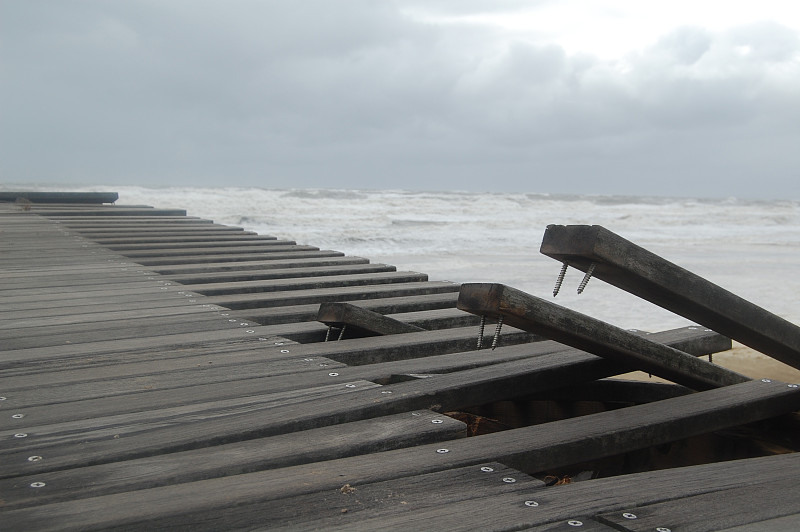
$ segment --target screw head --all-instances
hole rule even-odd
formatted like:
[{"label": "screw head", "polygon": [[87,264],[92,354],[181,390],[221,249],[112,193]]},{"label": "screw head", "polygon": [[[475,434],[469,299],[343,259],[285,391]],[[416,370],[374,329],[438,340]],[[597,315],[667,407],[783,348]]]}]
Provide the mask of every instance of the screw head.
[{"label": "screw head", "polygon": [[345,387],[350,388],[356,388],[356,385],[354,384],[346,384]]},{"label": "screw head", "polygon": [[538,507],[539,505],[539,503],[535,501],[531,500],[529,500],[524,502],[525,506],[532,507]]},{"label": "screw head", "polygon": [[485,467],[481,467],[481,471],[484,472],[493,472],[494,470],[494,468],[486,466]]},{"label": "screw head", "polygon": [[627,512],[622,514],[622,516],[626,519],[631,519],[629,520],[637,519],[637,517],[636,515],[632,513]]},{"label": "screw head", "polygon": [[449,449],[443,448],[439,449],[437,449],[436,452],[440,454],[444,454],[449,452]]},{"label": "screw head", "polygon": [[332,372],[328,374],[329,376],[334,377],[338,376],[339,374],[340,373]]},{"label": "screw head", "polygon": [[[288,349],[283,349],[279,351],[281,352],[279,353],[286,354],[290,352]],[[307,359],[310,360],[314,360],[312,359]]]},{"label": "screw head", "polygon": [[30,487],[35,488],[40,488],[45,486],[47,485],[43,482],[34,482],[30,484]]},{"label": "screw head", "polygon": [[24,418],[24,414],[14,414],[10,417],[13,419],[20,419]]},{"label": "screw head", "polygon": [[443,422],[443,420],[439,419],[433,419],[431,422],[434,424],[442,424]]},{"label": "screw head", "polygon": [[255,333],[255,330],[249,329],[245,331],[247,332],[245,333],[251,334]]},{"label": "screw head", "polygon": [[516,481],[516,479],[512,477],[505,477],[501,480],[505,483],[515,483]]},{"label": "screw head", "polygon": [[390,391],[384,390],[386,391],[381,391],[381,394],[392,394],[392,391]]},{"label": "screw head", "polygon": [[792,389],[800,387],[798,384],[789,384],[788,387],[790,388],[794,388]]},{"label": "screw head", "polygon": [[32,462],[37,462],[42,460],[44,458],[41,456],[35,455],[27,458],[27,461]]},{"label": "screw head", "polygon": [[15,436],[13,437],[18,438],[24,438],[28,436],[28,434],[26,433],[17,433],[13,435]]},{"label": "screw head", "polygon": [[763,382],[766,383],[770,383],[773,381],[770,379],[764,378],[760,380]]},{"label": "screw head", "polygon": [[671,529],[670,529],[666,527],[657,527],[656,530],[656,532],[671,532]]},{"label": "screw head", "polygon": [[576,527],[580,527],[583,526],[583,522],[578,520],[570,520],[566,523],[570,526]]}]

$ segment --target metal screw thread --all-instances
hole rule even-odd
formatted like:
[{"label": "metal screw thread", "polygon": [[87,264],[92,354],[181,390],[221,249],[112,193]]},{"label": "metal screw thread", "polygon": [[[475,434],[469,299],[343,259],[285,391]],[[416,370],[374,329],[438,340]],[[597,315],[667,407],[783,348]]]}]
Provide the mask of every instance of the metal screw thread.
[{"label": "metal screw thread", "polygon": [[559,274],[557,278],[553,292],[553,297],[556,297],[559,292],[565,277],[567,271],[568,265],[565,261],[562,266]]},{"label": "metal screw thread", "polygon": [[578,287],[577,291],[578,295],[582,293],[590,279],[594,271],[596,264],[592,262]]},{"label": "metal screw thread", "polygon": [[325,337],[324,342],[328,342],[329,340],[332,328],[332,326],[328,326]]},{"label": "metal screw thread", "polygon": [[343,339],[346,327],[346,325],[343,325],[341,328],[340,333],[338,337],[337,341],[341,341]]},{"label": "metal screw thread", "polygon": [[478,339],[477,344],[477,349],[481,349],[483,345],[483,340],[485,328],[486,320],[486,316],[482,314],[480,323]]},{"label": "metal screw thread", "polygon": [[497,346],[501,330],[503,323],[503,317],[501,314],[498,319],[497,325],[493,338],[491,346],[491,349],[494,350]]}]

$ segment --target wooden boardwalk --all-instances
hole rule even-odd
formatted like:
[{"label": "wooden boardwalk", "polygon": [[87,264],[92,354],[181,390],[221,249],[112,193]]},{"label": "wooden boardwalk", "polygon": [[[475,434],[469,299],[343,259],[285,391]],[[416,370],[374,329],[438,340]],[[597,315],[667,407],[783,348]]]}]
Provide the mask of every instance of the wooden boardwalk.
[{"label": "wooden boardwalk", "polygon": [[[698,325],[650,334],[613,331],[586,318],[539,309],[537,301],[504,289],[429,281],[425,275],[196,218],[180,210],[110,204],[116,195],[30,195],[24,201],[7,192],[0,204],[0,530],[338,530],[794,530],[800,528],[800,497],[796,493],[800,456],[795,452],[800,389],[791,383],[747,379],[695,358],[730,348],[730,339]],[[637,367],[667,374],[685,386],[610,379]],[[484,288],[504,295],[471,313]],[[792,359],[798,337],[780,343],[783,359]],[[533,310],[550,312],[546,326],[529,324]],[[483,341],[477,348],[480,314],[490,316]],[[491,338],[500,315],[508,319],[497,339]],[[584,324],[596,333],[575,340]]]}]

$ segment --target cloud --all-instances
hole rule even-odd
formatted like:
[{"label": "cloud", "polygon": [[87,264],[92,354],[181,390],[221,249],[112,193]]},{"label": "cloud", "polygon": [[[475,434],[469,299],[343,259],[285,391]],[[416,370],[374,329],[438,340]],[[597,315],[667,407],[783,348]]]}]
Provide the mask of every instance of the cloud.
[{"label": "cloud", "polygon": [[[763,195],[798,194],[796,145],[799,138],[800,50],[797,31],[776,22],[758,22],[718,31],[696,26],[678,27],[646,47],[615,60],[566,51],[559,43],[525,38],[490,25],[433,23],[408,14],[410,7],[457,15],[482,12],[484,3],[438,2],[434,4],[355,1],[333,5],[322,0],[286,3],[242,0],[224,3],[174,0],[170,2],[19,2],[3,4],[2,43],[3,83],[0,174],[5,181],[73,179],[88,182],[159,184],[165,183],[300,186],[497,189],[539,192],[680,193],[690,185],[701,195]],[[519,2],[504,2],[495,9],[517,9]]]}]

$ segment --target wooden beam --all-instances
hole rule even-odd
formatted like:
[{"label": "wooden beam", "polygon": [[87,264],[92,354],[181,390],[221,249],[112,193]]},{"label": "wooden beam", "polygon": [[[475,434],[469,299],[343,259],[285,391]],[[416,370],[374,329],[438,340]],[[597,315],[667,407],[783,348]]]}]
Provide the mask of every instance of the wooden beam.
[{"label": "wooden beam", "polygon": [[702,325],[709,327],[765,354],[796,368],[800,368],[800,327],[724,289],[685,269],[678,266],[600,226],[576,225],[550,225],[545,232],[540,250],[544,254],[585,272],[594,263],[593,276]]},{"label": "wooden beam", "polygon": [[523,330],[529,331],[600,356],[621,362],[691,388],[701,390],[744,382],[749,378],[732,371],[713,365],[673,348],[653,342],[643,337],[582,314],[501,284],[485,283],[468,283],[461,286],[457,308],[471,313],[497,318],[502,317],[505,323]]},{"label": "wooden beam", "polygon": [[341,329],[344,327],[356,331],[380,335],[388,335],[423,331],[424,329],[357,306],[349,303],[329,302],[320,305],[316,320],[329,326]]},{"label": "wooden beam", "polygon": [[75,204],[91,204],[114,203],[120,198],[117,192],[40,192],[20,191],[18,192],[0,192],[0,202],[14,202],[20,199],[27,200],[32,203],[55,203],[66,204],[70,203]]}]

